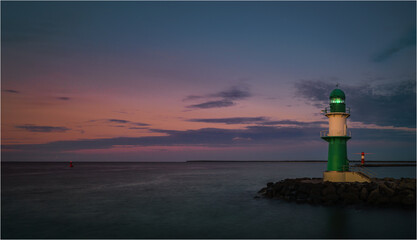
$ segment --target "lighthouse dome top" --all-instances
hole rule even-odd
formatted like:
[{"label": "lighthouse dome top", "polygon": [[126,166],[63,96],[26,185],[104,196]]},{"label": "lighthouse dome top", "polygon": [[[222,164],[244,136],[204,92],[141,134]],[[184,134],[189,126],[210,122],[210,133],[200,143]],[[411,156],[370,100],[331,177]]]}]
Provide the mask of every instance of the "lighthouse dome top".
[{"label": "lighthouse dome top", "polygon": [[338,98],[345,99],[345,93],[341,90],[337,88],[335,89],[330,93],[330,97],[329,97],[330,99],[334,98]]}]

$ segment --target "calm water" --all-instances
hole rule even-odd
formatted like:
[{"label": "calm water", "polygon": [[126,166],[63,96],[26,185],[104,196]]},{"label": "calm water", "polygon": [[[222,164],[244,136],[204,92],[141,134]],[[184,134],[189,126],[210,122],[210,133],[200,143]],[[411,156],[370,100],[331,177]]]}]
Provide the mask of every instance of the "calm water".
[{"label": "calm water", "polygon": [[[278,181],[286,178],[309,177],[321,177],[325,163],[76,163],[74,168],[70,169],[66,163],[2,163],[1,201],[2,199],[1,238],[241,238],[416,238],[416,212],[397,209],[367,209],[351,207],[328,207],[305,205],[265,199],[254,199],[255,193],[270,181]],[[386,167],[372,169],[381,177],[415,177],[415,167]]]}]

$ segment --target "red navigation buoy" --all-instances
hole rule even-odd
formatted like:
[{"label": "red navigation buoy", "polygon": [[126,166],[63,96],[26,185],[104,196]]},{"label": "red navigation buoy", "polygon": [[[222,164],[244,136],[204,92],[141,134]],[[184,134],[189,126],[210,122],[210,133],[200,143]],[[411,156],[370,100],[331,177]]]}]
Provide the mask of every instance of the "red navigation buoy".
[{"label": "red navigation buoy", "polygon": [[73,168],[71,167],[73,167],[72,161],[70,161],[69,167]]}]

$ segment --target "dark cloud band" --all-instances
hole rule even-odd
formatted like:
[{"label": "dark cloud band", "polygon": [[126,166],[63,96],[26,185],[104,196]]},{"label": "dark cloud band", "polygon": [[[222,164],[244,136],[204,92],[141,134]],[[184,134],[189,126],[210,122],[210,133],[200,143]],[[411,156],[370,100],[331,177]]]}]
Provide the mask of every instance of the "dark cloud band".
[{"label": "dark cloud band", "polygon": [[233,118],[221,118],[199,119],[190,119],[186,121],[195,122],[215,123],[234,124],[248,124],[269,125],[293,125],[306,127],[309,126],[318,126],[321,124],[327,124],[327,122],[325,121],[302,122],[301,121],[289,120],[269,121],[268,118],[264,117],[237,117]]},{"label": "dark cloud band", "polygon": [[265,117],[237,117],[233,118],[222,118],[202,119],[189,119],[188,121],[192,122],[196,122],[215,123],[234,124],[249,124],[254,123],[263,122],[267,120]]},{"label": "dark cloud band", "polygon": [[71,129],[64,127],[45,126],[25,125],[18,125],[20,126],[15,126],[15,128],[22,129],[31,132],[41,132],[45,133],[50,132],[64,132],[70,130],[72,130]]},{"label": "dark cloud band", "polygon": [[187,108],[201,109],[216,108],[227,107],[235,105],[233,104],[235,103],[229,100],[220,100],[218,101],[210,101],[198,104],[192,105],[187,106]]},{"label": "dark cloud band", "polygon": [[4,92],[13,93],[17,94],[20,93],[19,91],[11,89],[10,89],[1,90]]},{"label": "dark cloud band", "polygon": [[248,86],[234,86],[227,90],[211,94],[205,95],[190,95],[183,99],[183,101],[203,99],[220,98],[222,99],[218,100],[214,100],[206,101],[202,103],[192,105],[188,105],[187,108],[200,109],[216,108],[227,107],[235,105],[237,100],[240,100],[248,98],[252,96],[250,92]]}]

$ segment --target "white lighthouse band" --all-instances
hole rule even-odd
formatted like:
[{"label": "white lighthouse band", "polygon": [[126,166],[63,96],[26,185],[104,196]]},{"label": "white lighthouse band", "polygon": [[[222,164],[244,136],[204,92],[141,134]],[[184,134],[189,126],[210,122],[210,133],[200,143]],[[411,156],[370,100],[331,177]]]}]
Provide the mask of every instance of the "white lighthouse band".
[{"label": "white lighthouse band", "polygon": [[347,118],[351,115],[348,113],[328,113],[324,116],[328,117],[329,121],[329,131],[327,135],[330,136],[347,136],[351,134],[348,134],[347,123]]}]

